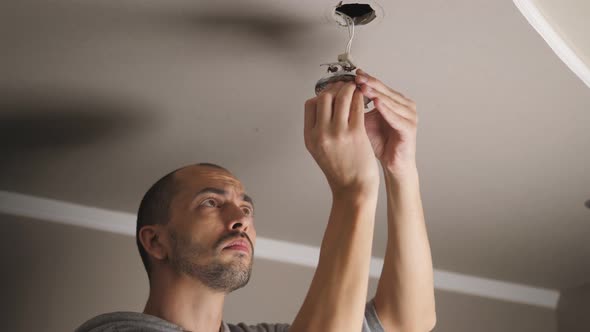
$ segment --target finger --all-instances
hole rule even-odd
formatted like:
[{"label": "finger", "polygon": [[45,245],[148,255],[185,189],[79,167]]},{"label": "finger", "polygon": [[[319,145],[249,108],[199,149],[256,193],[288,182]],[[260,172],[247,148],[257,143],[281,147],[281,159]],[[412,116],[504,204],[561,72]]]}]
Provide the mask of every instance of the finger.
[{"label": "finger", "polygon": [[351,107],[351,103],[353,98],[353,94],[357,88],[354,83],[349,82],[342,86],[335,99],[334,104],[333,122],[336,127],[340,129],[344,129],[348,127],[348,121]]},{"label": "finger", "polygon": [[330,93],[322,93],[317,97],[316,112],[316,122],[315,127],[327,127],[331,121],[333,104],[333,95]]},{"label": "finger", "polygon": [[393,128],[399,131],[403,132],[411,129],[412,126],[416,126],[407,119],[398,114],[391,109],[388,104],[384,103],[381,99],[378,98],[373,101],[376,109],[383,117],[386,122]]},{"label": "finger", "polygon": [[361,91],[357,88],[354,92],[351,105],[350,111],[350,115],[349,126],[352,128],[364,128],[365,116],[364,97]]},{"label": "finger", "polygon": [[334,99],[340,90],[342,86],[342,82],[337,82],[330,85],[317,96],[316,115],[316,123],[315,127],[323,127],[325,128],[329,126],[332,119],[333,113],[333,109]]},{"label": "finger", "polygon": [[320,95],[324,93],[330,93],[334,95],[336,95],[345,83],[346,82],[340,81],[336,81],[332,83],[329,83],[320,93]]},{"label": "finger", "polygon": [[389,96],[377,90],[376,90],[365,84],[360,86],[363,95],[372,100],[378,98],[384,103],[388,104],[389,108],[403,117],[411,121],[415,122],[417,117],[416,111],[412,109],[405,105],[400,104]]},{"label": "finger", "polygon": [[311,98],[313,99],[310,99],[305,102],[304,123],[304,133],[307,134],[315,126],[316,118],[316,111],[317,99],[315,98]]},{"label": "finger", "polygon": [[411,107],[415,107],[415,103],[411,100],[407,98],[402,94],[392,89],[382,82],[376,78],[368,74],[360,69],[359,68],[356,72],[355,82],[358,84],[366,84],[375,89],[389,96],[397,102],[404,105]]}]

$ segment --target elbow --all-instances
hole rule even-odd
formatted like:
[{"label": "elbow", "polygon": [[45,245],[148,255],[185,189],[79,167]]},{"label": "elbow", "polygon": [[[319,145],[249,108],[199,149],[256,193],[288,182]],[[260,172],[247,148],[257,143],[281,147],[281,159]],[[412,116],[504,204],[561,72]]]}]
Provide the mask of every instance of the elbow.
[{"label": "elbow", "polygon": [[436,325],[436,313],[433,312],[433,313],[427,316],[424,316],[412,326],[407,326],[407,328],[399,327],[401,328],[395,329],[392,331],[424,332],[428,332],[433,331]]},{"label": "elbow", "polygon": [[420,331],[423,332],[428,332],[433,331],[435,327],[437,322],[437,320],[436,308],[433,302],[432,305],[431,305],[423,311],[423,318],[422,322],[423,324],[421,327]]},{"label": "elbow", "polygon": [[421,318],[419,326],[416,326],[416,329],[413,329],[414,331],[419,332],[428,332],[433,331],[435,327],[437,322],[436,311],[434,310],[428,310],[428,312],[425,312]]},{"label": "elbow", "polygon": [[388,332],[392,331],[401,332],[429,332],[435,329],[436,323],[436,314],[432,314],[431,316],[427,317],[422,317],[418,320],[417,320],[412,324],[401,325],[386,327],[384,325],[384,331]]},{"label": "elbow", "polygon": [[427,328],[425,331],[429,332],[433,330],[435,330],[434,329],[436,325],[437,320],[436,315],[435,311],[427,322]]},{"label": "elbow", "polygon": [[415,331],[425,332],[429,332],[433,330],[434,330],[437,321],[436,314],[435,312],[431,312],[433,313],[427,317],[429,318],[423,320],[424,325],[418,330]]}]

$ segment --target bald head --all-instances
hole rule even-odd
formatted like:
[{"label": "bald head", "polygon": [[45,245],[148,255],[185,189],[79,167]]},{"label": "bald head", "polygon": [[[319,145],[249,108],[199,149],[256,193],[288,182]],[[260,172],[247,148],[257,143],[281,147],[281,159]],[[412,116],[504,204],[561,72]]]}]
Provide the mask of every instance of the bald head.
[{"label": "bald head", "polygon": [[142,227],[149,225],[165,225],[170,221],[171,215],[171,206],[174,198],[183,185],[208,179],[223,179],[241,185],[237,179],[226,169],[218,165],[209,163],[200,163],[179,168],[167,174],[154,183],[144,195],[140,204],[137,216],[136,235],[136,243],[145,268],[148,275],[150,277],[151,266],[149,256],[139,239],[139,232]]}]

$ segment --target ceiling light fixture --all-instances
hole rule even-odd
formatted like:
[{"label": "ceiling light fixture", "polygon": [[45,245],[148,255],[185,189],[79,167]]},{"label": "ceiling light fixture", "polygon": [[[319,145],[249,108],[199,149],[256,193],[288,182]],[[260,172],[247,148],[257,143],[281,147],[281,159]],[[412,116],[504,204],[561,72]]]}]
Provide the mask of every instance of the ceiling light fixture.
[{"label": "ceiling light fixture", "polygon": [[[349,39],[344,52],[337,56],[337,62],[321,64],[327,67],[327,75],[320,79],[315,86],[315,92],[317,96],[328,84],[339,81],[354,81],[357,67],[354,62],[351,53],[352,43],[355,36],[355,27],[364,25],[378,21],[383,17],[383,10],[375,1],[369,0],[361,3],[350,1],[341,1],[335,6],[329,8],[327,15],[330,21],[347,28]],[[365,106],[371,101],[365,98]]]}]

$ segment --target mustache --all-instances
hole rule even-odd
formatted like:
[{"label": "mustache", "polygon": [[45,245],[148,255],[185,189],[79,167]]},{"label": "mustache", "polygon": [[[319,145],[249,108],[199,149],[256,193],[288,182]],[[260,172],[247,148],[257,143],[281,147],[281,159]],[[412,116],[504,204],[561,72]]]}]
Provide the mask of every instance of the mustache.
[{"label": "mustache", "polygon": [[254,247],[252,242],[248,235],[246,233],[238,231],[237,231],[226,234],[219,239],[215,245],[215,249],[221,245],[225,242],[234,239],[244,238],[247,239],[250,244],[252,251],[254,251]]}]

